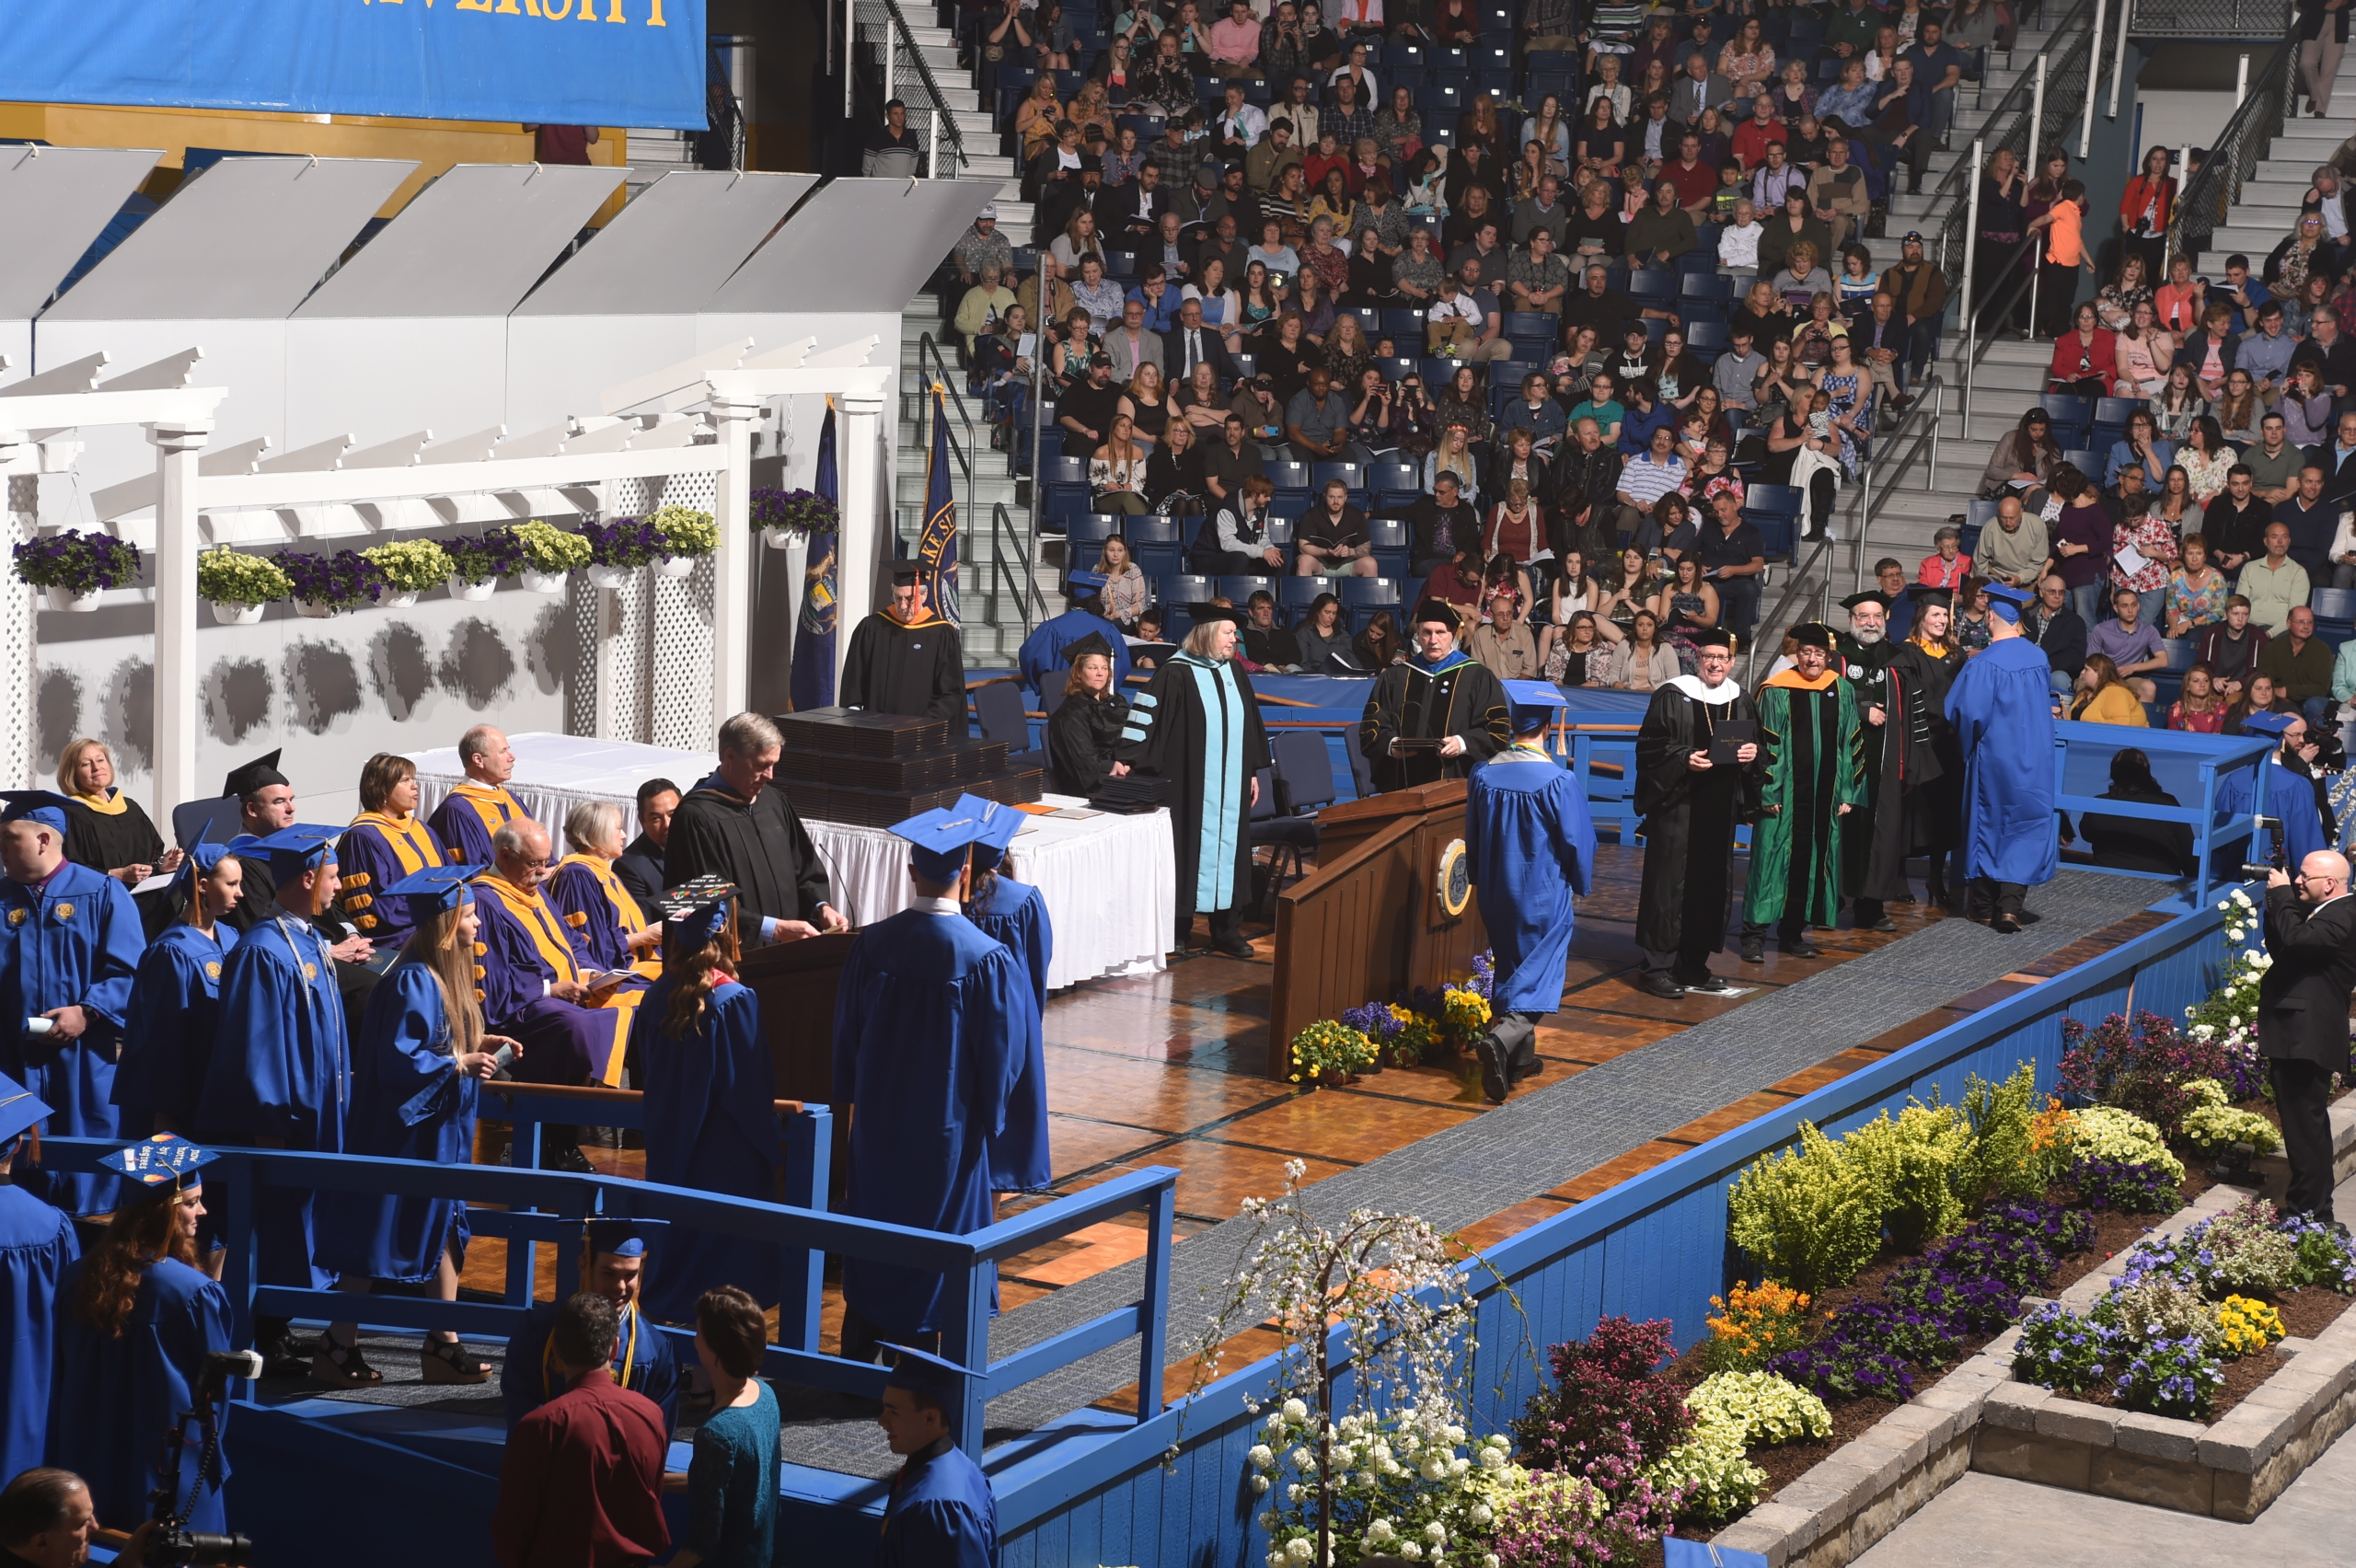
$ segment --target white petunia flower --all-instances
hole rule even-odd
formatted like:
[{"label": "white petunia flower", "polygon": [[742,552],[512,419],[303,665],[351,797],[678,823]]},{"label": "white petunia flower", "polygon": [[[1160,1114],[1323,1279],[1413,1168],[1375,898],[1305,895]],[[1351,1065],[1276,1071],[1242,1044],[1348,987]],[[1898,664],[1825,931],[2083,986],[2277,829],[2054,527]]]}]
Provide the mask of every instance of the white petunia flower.
[{"label": "white petunia flower", "polygon": [[1280,1409],[1284,1417],[1288,1422],[1299,1422],[1307,1419],[1309,1412],[1308,1407],[1304,1401],[1297,1398],[1286,1400]]},{"label": "white petunia flower", "polygon": [[1293,1562],[1309,1562],[1315,1555],[1314,1544],[1309,1539],[1298,1538],[1287,1543],[1286,1553]]},{"label": "white petunia flower", "polygon": [[1495,1517],[1494,1510],[1484,1502],[1475,1504],[1470,1512],[1470,1516],[1473,1523],[1478,1526],[1486,1526],[1492,1523]]},{"label": "white petunia flower", "polygon": [[1265,1475],[1256,1475],[1252,1478],[1253,1488],[1255,1494],[1265,1494],[1270,1490],[1271,1484],[1270,1479]]},{"label": "white petunia flower", "polygon": [[1255,1469],[1265,1470],[1274,1464],[1274,1455],[1272,1450],[1267,1445],[1262,1444],[1253,1446],[1247,1454],[1247,1462]]}]

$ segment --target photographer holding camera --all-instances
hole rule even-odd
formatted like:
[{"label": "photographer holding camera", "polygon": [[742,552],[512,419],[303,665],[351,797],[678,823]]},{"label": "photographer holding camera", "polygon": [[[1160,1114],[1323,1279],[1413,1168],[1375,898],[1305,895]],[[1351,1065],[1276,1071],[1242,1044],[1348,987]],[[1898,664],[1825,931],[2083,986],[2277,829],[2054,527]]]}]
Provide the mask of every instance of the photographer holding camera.
[{"label": "photographer holding camera", "polygon": [[2350,861],[2338,852],[2319,848],[2302,857],[2295,875],[2273,869],[2268,876],[2263,926],[2271,964],[2261,978],[2258,1011],[2258,1043],[2280,1111],[2290,1178],[2282,1206],[2287,1212],[2333,1221],[2333,1144],[2327,1112],[2332,1075],[2350,1071],[2350,1044],[2347,1024],[2351,991],[2356,986],[2356,905],[2349,901]]}]

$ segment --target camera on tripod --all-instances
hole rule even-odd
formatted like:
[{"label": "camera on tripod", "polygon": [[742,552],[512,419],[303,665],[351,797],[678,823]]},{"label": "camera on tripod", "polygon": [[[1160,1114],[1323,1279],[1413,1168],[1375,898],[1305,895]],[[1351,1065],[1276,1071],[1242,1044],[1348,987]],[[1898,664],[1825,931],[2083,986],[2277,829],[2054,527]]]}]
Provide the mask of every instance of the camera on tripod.
[{"label": "camera on tripod", "polygon": [[[259,1379],[264,1367],[260,1355],[249,1351],[209,1352],[201,1367],[191,1410],[182,1412],[165,1438],[164,1484],[153,1493],[155,1528],[144,1551],[144,1562],[152,1568],[185,1568],[189,1565],[218,1565],[222,1568],[246,1568],[251,1562],[252,1543],[244,1534],[191,1531],[187,1520],[202,1488],[220,1485],[220,1449],[215,1401],[225,1402],[229,1378]],[[191,1422],[200,1431],[198,1478],[183,1498],[179,1489],[180,1462]]]}]

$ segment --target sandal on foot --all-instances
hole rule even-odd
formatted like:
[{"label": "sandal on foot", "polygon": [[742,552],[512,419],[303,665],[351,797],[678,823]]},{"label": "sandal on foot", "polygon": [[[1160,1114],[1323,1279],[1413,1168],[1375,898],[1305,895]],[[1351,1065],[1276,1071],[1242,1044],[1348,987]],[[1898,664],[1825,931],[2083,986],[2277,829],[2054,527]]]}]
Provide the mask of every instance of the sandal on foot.
[{"label": "sandal on foot", "polygon": [[488,1381],[491,1373],[491,1365],[468,1354],[460,1342],[429,1342],[421,1348],[421,1373],[422,1380],[429,1384],[479,1384]]},{"label": "sandal on foot", "polygon": [[384,1376],[365,1362],[356,1343],[349,1346],[339,1344],[323,1333],[315,1344],[310,1374],[312,1381],[332,1387],[352,1388],[382,1384]]}]

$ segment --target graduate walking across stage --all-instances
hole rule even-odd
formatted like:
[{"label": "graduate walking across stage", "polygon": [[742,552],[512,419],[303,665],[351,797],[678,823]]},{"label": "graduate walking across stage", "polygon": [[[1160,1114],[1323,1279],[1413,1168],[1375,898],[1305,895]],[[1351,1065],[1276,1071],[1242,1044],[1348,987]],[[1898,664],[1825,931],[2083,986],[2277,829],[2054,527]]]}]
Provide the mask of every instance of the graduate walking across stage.
[{"label": "graduate walking across stage", "polygon": [[1707,968],[1708,956],[1722,950],[1733,896],[1732,865],[1736,827],[1754,820],[1759,802],[1761,763],[1757,708],[1731,677],[1732,654],[1728,634],[1716,628],[1696,631],[1698,675],[1678,675],[1653,694],[1637,736],[1635,802],[1646,841],[1636,939],[1644,956],[1640,989],[1665,999],[1680,998],[1691,989],[1717,994],[1732,987]]},{"label": "graduate walking across stage", "polygon": [[1212,948],[1229,956],[1250,957],[1253,950],[1242,934],[1242,912],[1248,897],[1249,813],[1258,796],[1258,773],[1272,761],[1255,695],[1236,659],[1242,613],[1225,606],[1200,606],[1180,652],[1157,668],[1147,689],[1136,695],[1123,733],[1122,759],[1167,781],[1176,868],[1175,947],[1189,947],[1194,916],[1208,915]]},{"label": "graduate walking across stage", "polygon": [[837,699],[842,707],[963,723],[966,702],[961,639],[955,626],[930,611],[919,569],[912,562],[899,562],[894,567],[891,607],[864,617],[852,633],[840,678]]},{"label": "graduate walking across stage", "polygon": [[1513,1083],[1538,1074],[1541,1065],[1533,1043],[1537,1020],[1560,1009],[1574,925],[1573,899],[1589,892],[1596,852],[1595,833],[1578,777],[1546,752],[1543,734],[1564,701],[1558,687],[1540,681],[1504,682],[1514,737],[1511,746],[1472,773],[1466,799],[1465,859],[1495,958],[1492,1028],[1476,1043],[1485,1095],[1503,1103]]},{"label": "graduate walking across stage", "polygon": [[[120,1125],[113,1093],[121,1036],[144,941],[140,917],[123,883],[98,870],[73,864],[64,855],[68,824],[63,797],[48,791],[1,791],[0,816],[0,1067],[51,1107],[43,1131],[56,1136],[112,1137]],[[75,1215],[102,1214],[113,1205],[115,1183],[103,1176],[42,1176],[23,1184]]]},{"label": "graduate walking across stage", "polygon": [[[667,1222],[651,1218],[592,1218],[584,1222],[576,1290],[603,1297],[616,1307],[620,1320],[608,1367],[615,1384],[650,1399],[663,1412],[666,1434],[676,1431],[680,1378],[679,1363],[667,1337],[643,1318],[641,1309],[649,1240],[667,1228]],[[511,1432],[523,1418],[566,1391],[570,1379],[550,1349],[549,1339],[561,1308],[558,1301],[533,1306],[522,1328],[507,1342],[500,1384],[506,1424]]]},{"label": "graduate walking across stage", "polygon": [[[953,1235],[985,1228],[993,1221],[992,1147],[1006,1133],[1010,1105],[1027,1066],[1041,1059],[1039,1009],[1016,955],[964,917],[957,899],[972,844],[991,831],[979,816],[936,809],[898,824],[891,830],[911,843],[909,871],[917,894],[913,906],[863,929],[851,948],[837,985],[833,1049],[834,1114],[850,1121],[848,1213]],[[843,1263],[843,1355],[871,1361],[882,1338],[922,1342],[938,1336],[953,1315],[941,1274],[852,1257]]]},{"label": "graduate walking across stage", "polygon": [[[49,1392],[46,1464],[73,1470],[86,1481],[100,1525],[130,1531],[152,1515],[150,1494],[167,1481],[166,1437],[190,1408],[208,1355],[232,1349],[230,1304],[225,1290],[198,1266],[197,1228],[205,1208],[201,1169],[217,1157],[176,1136],[162,1135],[107,1156],[101,1163],[121,1175],[121,1200],[102,1239],[58,1282],[54,1371]],[[226,1528],[221,1486],[229,1474],[226,1412],[223,1413],[221,1456],[207,1474],[192,1426],[178,1457],[179,1497],[190,1530],[220,1534]]]},{"label": "graduate walking across stage", "polygon": [[2018,619],[2030,596],[2017,589],[1989,583],[1991,645],[1965,665],[1946,695],[1946,708],[1965,767],[1967,914],[2004,934],[2022,930],[2026,888],[2052,880],[2058,870],[2055,738],[2048,662],[2042,651],[2022,636]]},{"label": "graduate walking across stage", "polygon": [[897,1358],[888,1377],[880,1420],[892,1452],[906,1461],[892,1479],[876,1559],[877,1568],[998,1568],[999,1553],[994,1493],[978,1465],[958,1446],[957,1428],[968,1372],[941,1357],[904,1345],[889,1344]]},{"label": "graduate walking across stage", "polygon": [[1415,650],[1404,663],[1393,663],[1378,674],[1360,722],[1358,744],[1379,792],[1468,776],[1479,764],[1498,754],[1509,742],[1507,697],[1496,674],[1458,648],[1458,613],[1444,601],[1427,598],[1416,606],[1410,630]]},{"label": "graduate walking across stage", "polygon": [[[1053,948],[1052,922],[1041,891],[1000,873],[1009,845],[1026,818],[1018,809],[963,794],[950,812],[953,818],[977,817],[985,831],[971,847],[963,912],[984,935],[1008,947],[1029,983],[1034,1000],[1044,1014]],[[1052,1182],[1043,1037],[1036,1035],[1008,1101],[1002,1129],[990,1140],[991,1187],[998,1193],[1043,1191]]]},{"label": "graduate walking across stage", "polygon": [[[396,963],[373,992],[353,1052],[353,1089],[344,1143],[352,1154],[461,1166],[472,1161],[479,1084],[497,1071],[496,1051],[520,1043],[485,1032],[474,980],[478,909],[469,883],[479,867],[424,868],[381,889],[380,899],[400,906],[402,926],[411,933]],[[318,1261],[339,1274],[339,1288],[364,1293],[377,1281],[410,1286],[432,1285],[440,1299],[454,1302],[468,1238],[465,1205],[457,1200],[331,1191],[319,1196]],[[480,1384],[491,1376],[488,1364],[464,1351],[454,1331],[429,1332],[420,1352],[423,1382]],[[313,1379],[335,1386],[362,1386],[384,1380],[360,1355],[354,1321],[332,1323],[328,1338],[340,1354],[314,1356]]]},{"label": "graduate walking across stage", "polygon": [[[2276,863],[2296,869],[2309,854],[2333,847],[2316,801],[2314,778],[2306,770],[2320,750],[2303,714],[2253,711],[2240,721],[2245,735],[2263,735],[2278,743],[2268,765],[2267,806],[2255,808],[2258,769],[2245,767],[2219,780],[2215,800],[2216,823],[2221,827],[2255,813],[2274,818],[2280,824],[2281,857]],[[2225,846],[2213,855],[2219,875],[2238,881],[2243,861],[2268,861],[2274,856],[2272,830],[2261,828],[2250,838]]]},{"label": "graduate walking across stage", "polygon": [[[732,888],[675,910],[663,924],[663,974],[642,1005],[645,1136],[647,1181],[764,1202],[775,1202],[785,1150],[776,1114],[774,1073],[756,994],[735,979],[742,962]],[[699,1298],[719,1286],[735,1285],[765,1309],[778,1305],[784,1260],[780,1246],[674,1223],[653,1239],[642,1309],[655,1321],[693,1324]]]},{"label": "graduate walking across stage", "polygon": [[8,1395],[0,1409],[0,1471],[13,1477],[43,1462],[59,1280],[81,1254],[74,1223],[63,1211],[14,1184],[12,1174],[17,1159],[31,1163],[30,1133],[52,1109],[14,1078],[0,1074],[0,1370]]},{"label": "graduate walking across stage", "polygon": [[1755,698],[1767,753],[1759,811],[1751,836],[1740,954],[1746,963],[1763,963],[1763,940],[1772,925],[1784,954],[1816,957],[1822,951],[1806,940],[1805,925],[1833,926],[1838,917],[1842,882],[1843,821],[1864,799],[1860,726],[1852,686],[1828,667],[1832,640],[1829,628],[1810,622],[1792,628],[1795,665],[1770,677]]}]

